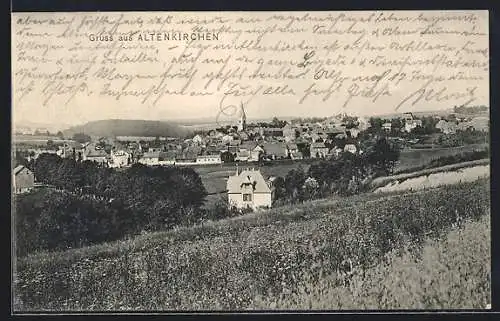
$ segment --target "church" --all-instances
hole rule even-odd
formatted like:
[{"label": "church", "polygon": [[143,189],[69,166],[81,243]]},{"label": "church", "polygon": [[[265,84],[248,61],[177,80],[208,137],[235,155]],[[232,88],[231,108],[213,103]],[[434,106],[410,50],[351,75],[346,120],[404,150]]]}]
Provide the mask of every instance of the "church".
[{"label": "church", "polygon": [[242,132],[246,131],[246,114],[243,105],[243,103],[240,104],[240,109],[238,115],[238,122],[237,126],[238,128],[238,132]]}]

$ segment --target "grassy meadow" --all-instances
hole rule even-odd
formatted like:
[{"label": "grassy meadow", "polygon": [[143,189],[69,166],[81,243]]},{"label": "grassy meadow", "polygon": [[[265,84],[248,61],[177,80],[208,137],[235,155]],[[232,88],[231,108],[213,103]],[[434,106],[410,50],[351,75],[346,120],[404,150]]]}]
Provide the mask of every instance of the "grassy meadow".
[{"label": "grassy meadow", "polygon": [[401,152],[399,162],[397,166],[395,167],[394,172],[396,175],[398,172],[407,171],[415,168],[419,168],[428,164],[434,159],[447,156],[455,155],[467,152],[471,152],[475,150],[482,150],[488,147],[490,144],[472,144],[456,147],[437,148],[421,149],[403,149]]},{"label": "grassy meadow", "polygon": [[104,310],[122,311],[131,310],[214,310],[259,309],[399,309],[483,308],[490,300],[490,274],[489,232],[490,196],[489,178],[472,182],[446,186],[421,191],[368,194],[311,201],[297,206],[286,206],[235,218],[162,232],[145,234],[132,239],[62,252],[38,253],[16,260],[14,311],[77,310],[81,311]]},{"label": "grassy meadow", "polygon": [[491,226],[489,216],[484,216],[478,221],[468,221],[461,227],[455,227],[441,240],[426,240],[420,253],[416,255],[407,249],[388,252],[381,264],[366,270],[355,270],[351,273],[349,282],[339,286],[343,279],[337,275],[322,278],[322,282],[314,285],[306,281],[299,286],[299,292],[289,296],[279,297],[260,297],[254,301],[255,307],[265,309],[274,308],[283,310],[292,309],[317,309],[321,310],[336,309],[365,309],[369,310],[402,309],[483,309],[492,302],[490,297],[491,287],[491,248],[490,244]]}]

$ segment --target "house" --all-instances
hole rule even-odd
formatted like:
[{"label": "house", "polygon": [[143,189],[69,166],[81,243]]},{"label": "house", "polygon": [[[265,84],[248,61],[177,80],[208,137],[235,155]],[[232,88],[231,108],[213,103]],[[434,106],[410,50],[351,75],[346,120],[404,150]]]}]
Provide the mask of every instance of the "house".
[{"label": "house", "polygon": [[70,158],[75,157],[73,158],[77,159],[79,154],[82,155],[84,151],[81,144],[77,142],[68,142],[66,143],[65,143],[61,146],[59,146],[59,150],[57,151],[57,155],[63,158]]},{"label": "house", "polygon": [[219,155],[201,155],[196,157],[196,164],[201,164],[199,165],[208,164],[222,164],[221,156]]},{"label": "house", "polygon": [[260,157],[260,155],[265,153],[264,149],[260,146],[258,145],[251,149],[250,151],[250,155],[248,161],[253,162],[259,161]]},{"label": "house", "polygon": [[414,117],[412,113],[410,112],[405,113],[403,114],[403,118],[405,122],[409,122],[415,119],[414,118]]},{"label": "house", "polygon": [[140,158],[138,162],[145,165],[150,166],[156,166],[161,164],[159,162],[160,152],[156,151],[158,152],[148,152],[144,153],[142,157]]},{"label": "house", "polygon": [[26,167],[22,165],[18,165],[20,166],[15,167],[13,171],[13,189],[14,193],[18,194],[27,192],[31,190],[34,186],[34,173]]},{"label": "house", "polygon": [[220,155],[220,150],[219,150],[217,145],[215,144],[210,144],[205,147],[204,152],[205,155]]},{"label": "house", "polygon": [[148,147],[148,151],[149,153],[160,152],[164,150],[164,147]]},{"label": "house", "polygon": [[86,146],[83,155],[83,160],[86,161],[86,160],[95,162],[101,164],[107,164],[109,156],[104,149],[102,149],[99,145],[98,147],[95,143],[91,143]]},{"label": "house", "polygon": [[283,130],[282,128],[268,127],[266,128],[261,128],[260,133],[261,136],[266,137],[283,137]]},{"label": "house", "polygon": [[236,154],[235,161],[249,161],[251,155],[249,150],[240,148],[238,152]]},{"label": "house", "polygon": [[296,136],[296,132],[295,128],[293,128],[291,124],[287,123],[282,129],[284,138],[285,138],[285,141],[288,142],[295,140]]},{"label": "house", "polygon": [[217,147],[215,148],[220,152],[218,153],[228,152],[229,150],[228,145],[223,144],[219,144],[215,146]]},{"label": "house", "polygon": [[364,131],[368,129],[371,126],[368,118],[366,117],[359,117],[358,120],[358,127],[357,127],[360,131]]},{"label": "house", "polygon": [[453,134],[457,132],[458,127],[455,122],[449,122],[443,119],[442,119],[435,125],[436,129],[439,129],[442,133],[447,134]]},{"label": "house", "polygon": [[221,139],[223,144],[224,143],[231,143],[229,142],[233,141],[234,137],[231,135],[228,134],[224,135]]},{"label": "house", "polygon": [[409,133],[414,129],[417,127],[422,127],[422,120],[418,119],[414,119],[412,120],[407,120],[405,121],[405,125],[404,130]]},{"label": "house", "polygon": [[239,209],[249,208],[256,209],[264,207],[270,208],[272,204],[272,191],[259,170],[247,169],[239,173],[237,170],[235,175],[229,177],[227,181],[227,188],[228,202],[230,207],[235,207]]},{"label": "house", "polygon": [[347,152],[351,152],[349,153],[355,154],[357,151],[357,147],[353,144],[346,144],[344,147],[344,151]]},{"label": "house", "polygon": [[341,148],[336,146],[337,147],[335,147],[330,150],[328,155],[333,156],[335,158],[339,158],[344,150],[344,149]]},{"label": "house", "polygon": [[356,138],[357,138],[360,132],[360,130],[356,128],[351,128],[350,130],[349,128],[350,135],[351,137]]},{"label": "house", "polygon": [[198,144],[204,143],[203,142],[204,140],[202,136],[198,134],[192,138],[193,143]]},{"label": "house", "polygon": [[228,151],[231,153],[236,154],[239,150],[240,149],[239,145],[240,141],[238,140],[234,140],[236,141],[231,141],[228,146]]},{"label": "house", "polygon": [[302,152],[298,151],[290,153],[290,155],[289,155],[292,160],[299,160],[303,159],[303,155]]},{"label": "house", "polygon": [[316,132],[312,132],[310,138],[311,136],[312,142],[323,142],[324,140],[320,133]]},{"label": "house", "polygon": [[329,150],[325,145],[323,142],[315,142],[310,144],[310,154],[311,158],[322,158],[326,157],[329,151]]},{"label": "house", "polygon": [[392,128],[392,124],[391,122],[387,122],[382,124],[382,129],[388,132],[390,132]]},{"label": "house", "polygon": [[241,131],[243,132],[239,132],[238,135],[240,140],[243,141],[248,141],[249,139],[249,135],[245,132]]},{"label": "house", "polygon": [[287,151],[287,156],[291,157],[292,154],[297,154],[295,153],[299,152],[297,144],[293,143],[289,143],[286,145]]},{"label": "house", "polygon": [[270,158],[275,159],[283,159],[288,157],[288,152],[285,144],[283,143],[270,143],[266,142],[261,145],[263,149],[266,156],[270,156]]},{"label": "house", "polygon": [[111,154],[111,159],[108,165],[111,167],[119,168],[124,167],[128,165],[130,160],[130,154],[125,151],[121,150],[117,150],[119,151],[113,151]]},{"label": "house", "polygon": [[179,152],[175,150],[171,150],[164,152],[160,152],[159,155],[158,159],[159,161],[159,165],[175,165],[177,156]]}]

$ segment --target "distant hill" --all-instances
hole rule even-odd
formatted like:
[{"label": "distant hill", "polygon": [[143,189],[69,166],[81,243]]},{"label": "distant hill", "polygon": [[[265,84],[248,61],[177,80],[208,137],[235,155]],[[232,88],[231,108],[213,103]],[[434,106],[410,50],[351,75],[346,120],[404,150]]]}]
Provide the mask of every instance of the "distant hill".
[{"label": "distant hill", "polygon": [[109,119],[111,120],[102,120],[89,122],[85,124],[71,127],[63,132],[66,137],[70,137],[76,133],[84,133],[91,136],[113,137],[118,136],[136,136],[183,137],[187,136],[191,131],[183,126],[178,125],[172,122],[162,121],[140,120]]}]

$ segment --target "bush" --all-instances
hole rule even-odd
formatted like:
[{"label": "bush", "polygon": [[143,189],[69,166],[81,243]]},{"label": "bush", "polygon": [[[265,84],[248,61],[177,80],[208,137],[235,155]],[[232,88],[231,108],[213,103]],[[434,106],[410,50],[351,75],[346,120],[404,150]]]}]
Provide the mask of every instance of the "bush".
[{"label": "bush", "polygon": [[201,210],[206,194],[205,189],[198,174],[192,168],[163,167],[152,168],[136,164],[126,171],[120,172],[105,168],[99,168],[96,164],[89,162],[80,163],[70,159],[61,159],[57,156],[45,154],[40,156],[36,163],[36,174],[39,179],[54,186],[58,189],[41,190],[17,198],[15,214],[18,222],[16,236],[19,242],[18,256],[35,251],[78,247],[101,242],[114,240],[146,231],[156,231],[170,228],[180,224],[192,224],[199,221],[204,216]]}]

